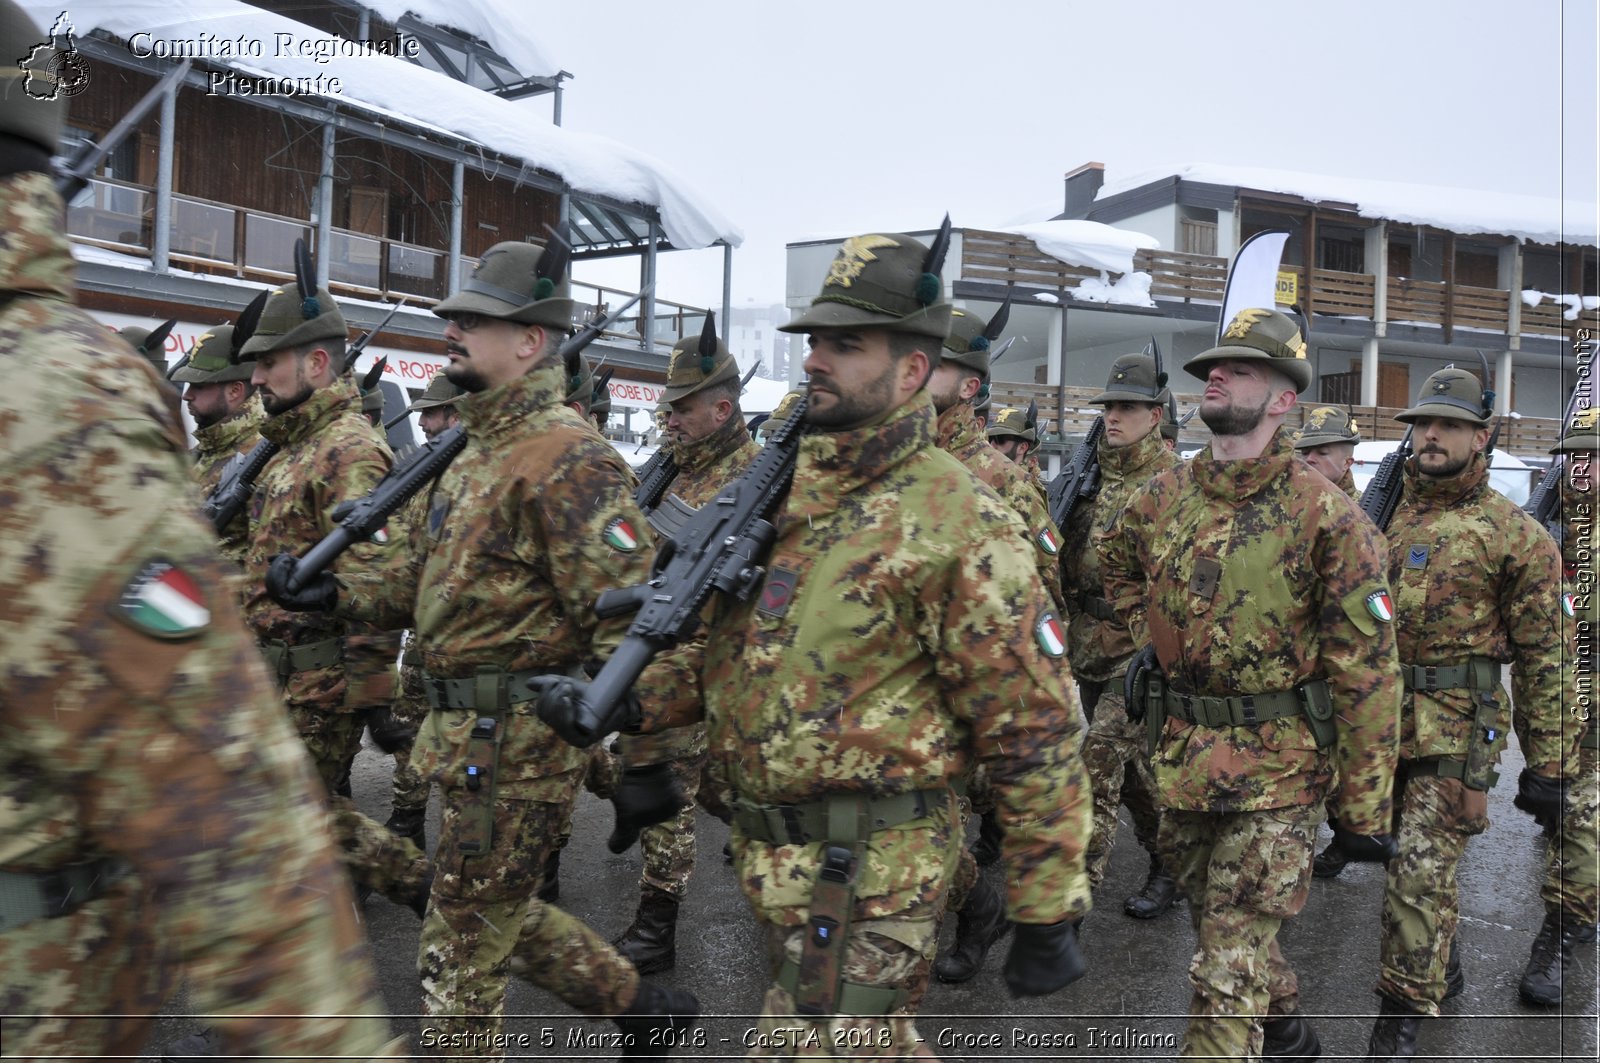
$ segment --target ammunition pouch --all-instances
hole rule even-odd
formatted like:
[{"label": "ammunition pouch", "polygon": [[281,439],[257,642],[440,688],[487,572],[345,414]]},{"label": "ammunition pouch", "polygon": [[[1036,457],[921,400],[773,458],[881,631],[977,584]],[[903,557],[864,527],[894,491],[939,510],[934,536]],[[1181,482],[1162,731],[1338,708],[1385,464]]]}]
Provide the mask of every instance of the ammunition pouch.
[{"label": "ammunition pouch", "polygon": [[270,670],[277,678],[280,687],[286,686],[290,676],[296,673],[332,667],[341,663],[344,658],[342,639],[336,637],[312,642],[292,645],[282,640],[263,640],[259,645]]},{"label": "ammunition pouch", "polygon": [[10,931],[39,919],[63,917],[107,893],[111,885],[128,873],[128,865],[106,856],[98,860],[75,864],[49,871],[29,872],[0,871],[0,932]]},{"label": "ammunition pouch", "polygon": [[908,998],[904,989],[870,986],[845,981],[842,976],[862,851],[871,833],[924,817],[950,799],[948,789],[912,791],[894,795],[837,794],[801,805],[760,805],[736,799],[732,804],[734,826],[749,838],[773,844],[807,844],[812,841],[824,842],[799,961],[784,958],[777,976],[777,984],[795,996],[797,1014],[814,1022],[836,1014],[885,1015],[902,1007]]},{"label": "ammunition pouch", "polygon": [[1321,751],[1334,746],[1337,734],[1331,697],[1326,681],[1317,678],[1287,691],[1225,696],[1197,696],[1165,689],[1161,700],[1166,714],[1197,725],[1215,728],[1242,726],[1253,727],[1268,721],[1299,715],[1305,718]]},{"label": "ammunition pouch", "polygon": [[1497,741],[1501,735],[1496,726],[1501,711],[1496,695],[1500,687],[1500,664],[1492,659],[1475,656],[1455,665],[1402,665],[1402,674],[1406,689],[1428,691],[1465,689],[1469,691],[1474,709],[1472,728],[1465,759],[1437,758],[1408,762],[1411,775],[1436,775],[1460,780],[1467,788],[1477,791],[1489,791],[1500,778],[1494,768]]}]

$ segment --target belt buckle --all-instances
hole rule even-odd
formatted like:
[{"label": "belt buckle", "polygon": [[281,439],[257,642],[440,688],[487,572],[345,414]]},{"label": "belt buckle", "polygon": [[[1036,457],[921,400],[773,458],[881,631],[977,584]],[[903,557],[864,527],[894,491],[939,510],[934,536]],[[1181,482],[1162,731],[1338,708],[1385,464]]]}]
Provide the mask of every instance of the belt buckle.
[{"label": "belt buckle", "polygon": [[1430,691],[1437,689],[1437,681],[1438,667],[1433,665],[1422,666],[1424,684],[1423,682],[1422,689]]},{"label": "belt buckle", "polygon": [[794,805],[778,805],[775,810],[783,826],[782,835],[787,838],[788,844],[805,845],[809,840],[809,834],[805,830],[797,809]]}]

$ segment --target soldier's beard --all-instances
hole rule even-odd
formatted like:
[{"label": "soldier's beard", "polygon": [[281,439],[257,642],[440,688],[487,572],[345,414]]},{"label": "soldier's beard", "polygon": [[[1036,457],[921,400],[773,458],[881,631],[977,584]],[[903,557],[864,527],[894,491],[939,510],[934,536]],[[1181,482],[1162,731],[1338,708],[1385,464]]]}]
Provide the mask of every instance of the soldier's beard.
[{"label": "soldier's beard", "polygon": [[827,393],[836,400],[822,411],[809,401],[804,415],[807,423],[826,429],[845,430],[861,426],[882,416],[892,407],[894,399],[894,376],[897,365],[892,361],[881,377],[870,382],[854,393],[846,394],[833,390],[832,385],[823,385],[814,377],[808,384],[808,399],[819,393]]},{"label": "soldier's beard", "polygon": [[[1471,451],[1459,459],[1451,460],[1446,452],[1435,448],[1425,447],[1418,455],[1418,470],[1424,477],[1436,479],[1447,479],[1457,476],[1467,468],[1473,456]],[[1431,455],[1440,455],[1445,463],[1432,465],[1424,464],[1422,457]]]},{"label": "soldier's beard", "polygon": [[263,408],[269,416],[275,416],[294,408],[306,401],[312,394],[314,390],[309,383],[302,378],[296,381],[299,387],[295,393],[282,397],[271,394],[263,390],[261,394]]},{"label": "soldier's beard", "polygon": [[479,393],[489,390],[490,385],[475,368],[465,362],[457,361],[450,364],[444,371],[447,379],[469,393]]},{"label": "soldier's beard", "polygon": [[1227,405],[1220,407],[1207,407],[1203,402],[1199,411],[1200,418],[1214,434],[1224,436],[1247,436],[1261,424],[1271,400],[1270,394],[1257,408],[1246,407],[1230,401]]}]

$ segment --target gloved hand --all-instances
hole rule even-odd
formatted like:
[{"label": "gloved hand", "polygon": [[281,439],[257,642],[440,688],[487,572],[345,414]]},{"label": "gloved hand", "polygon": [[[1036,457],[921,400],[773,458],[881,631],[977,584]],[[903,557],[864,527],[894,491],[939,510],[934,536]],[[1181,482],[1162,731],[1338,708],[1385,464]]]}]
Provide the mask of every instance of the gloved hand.
[{"label": "gloved hand", "polygon": [[1342,826],[1336,824],[1333,829],[1334,841],[1350,862],[1386,863],[1398,855],[1398,844],[1391,834],[1364,835],[1345,830]]},{"label": "gloved hand", "polygon": [[535,711],[539,718],[566,742],[577,748],[587,748],[604,736],[599,733],[592,733],[581,725],[583,712],[583,699],[587,684],[565,675],[541,675],[527,680],[527,686],[538,694],[535,704]]},{"label": "gloved hand", "polygon": [[325,571],[318,574],[295,591],[289,591],[289,583],[296,573],[298,558],[288,554],[278,554],[270,562],[265,581],[266,592],[282,607],[294,611],[332,612],[336,608],[338,597],[338,585],[333,575]]},{"label": "gloved hand", "polygon": [[[1142,722],[1146,713],[1145,693],[1148,685],[1144,673],[1150,670],[1159,670],[1160,665],[1152,643],[1137,651],[1130,661],[1124,677],[1124,690],[1125,708],[1128,718],[1135,723]],[[1086,712],[1093,708],[1086,705]]]},{"label": "gloved hand", "polygon": [[395,717],[392,706],[385,705],[368,709],[366,717],[366,725],[375,745],[385,754],[392,754],[413,742],[420,724]]},{"label": "gloved hand", "polygon": [[1040,996],[1055,992],[1086,974],[1086,964],[1077,944],[1076,926],[1069,919],[1052,925],[1016,924],[1013,941],[1004,966],[1004,978],[1013,996]]},{"label": "gloved hand", "polygon": [[615,814],[615,826],[607,844],[612,853],[623,853],[633,846],[644,828],[669,820],[685,806],[686,799],[667,763],[640,766],[625,766],[621,774],[612,800]]},{"label": "gloved hand", "polygon": [[1567,780],[1544,777],[1524,767],[1518,776],[1518,792],[1513,802],[1517,808],[1532,815],[1541,825],[1548,823],[1558,826],[1562,823],[1565,813]]}]

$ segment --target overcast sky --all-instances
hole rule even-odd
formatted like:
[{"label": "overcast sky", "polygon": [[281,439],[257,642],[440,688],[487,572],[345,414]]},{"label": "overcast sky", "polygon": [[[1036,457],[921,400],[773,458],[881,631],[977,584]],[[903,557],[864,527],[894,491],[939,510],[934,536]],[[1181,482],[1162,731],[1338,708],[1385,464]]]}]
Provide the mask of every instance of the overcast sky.
[{"label": "overcast sky", "polygon": [[[1108,180],[1164,165],[1213,162],[1531,194],[1591,205],[1596,202],[1596,5],[1594,0],[1350,0],[1310,3],[1258,0],[913,0],[909,2],[791,3],[786,0],[563,0],[536,8],[542,48],[568,72],[563,125],[610,136],[664,159],[746,233],[733,265],[734,305],[782,301],[785,243],[814,236],[931,228],[948,209],[956,226],[993,226],[1047,217],[1060,210],[1063,174],[1087,160],[1104,162]],[[659,297],[716,305],[721,301],[721,249],[664,256]]]}]

